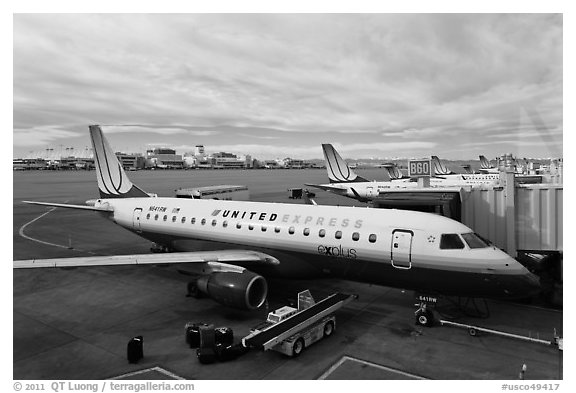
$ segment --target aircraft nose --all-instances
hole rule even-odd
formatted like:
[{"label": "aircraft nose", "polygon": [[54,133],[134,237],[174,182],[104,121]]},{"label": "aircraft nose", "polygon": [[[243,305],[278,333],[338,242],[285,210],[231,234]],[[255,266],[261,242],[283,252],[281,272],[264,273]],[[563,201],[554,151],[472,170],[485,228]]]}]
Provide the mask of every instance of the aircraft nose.
[{"label": "aircraft nose", "polygon": [[538,276],[528,271],[525,273],[516,277],[516,278],[506,290],[506,291],[510,296],[518,298],[527,298],[536,295],[540,292],[541,288],[540,280]]}]

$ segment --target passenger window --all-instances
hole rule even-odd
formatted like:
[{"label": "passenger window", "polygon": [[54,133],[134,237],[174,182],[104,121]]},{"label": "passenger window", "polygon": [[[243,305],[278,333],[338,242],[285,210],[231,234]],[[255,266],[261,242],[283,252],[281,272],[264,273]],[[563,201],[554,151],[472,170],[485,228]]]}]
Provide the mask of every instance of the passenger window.
[{"label": "passenger window", "polygon": [[201,221],[201,225],[205,225],[206,223],[206,219],[202,219]]},{"label": "passenger window", "polygon": [[228,222],[227,221],[223,221],[222,225],[224,226],[222,227],[227,227],[228,226]]},{"label": "passenger window", "polygon": [[213,219],[215,220],[212,220],[212,226],[216,226],[217,224],[217,220]]},{"label": "passenger window", "polygon": [[176,222],[177,217],[175,216],[172,217],[172,222]]},{"label": "passenger window", "polygon": [[342,231],[336,231],[335,236],[336,239],[341,239],[342,235]]},{"label": "passenger window", "polygon": [[442,234],[441,236],[440,245],[440,249],[463,249],[464,245],[462,241],[458,235],[456,234]]},{"label": "passenger window", "polygon": [[249,224],[248,228],[249,230],[253,230],[254,228],[255,227],[251,224]]},{"label": "passenger window", "polygon": [[186,217],[182,217],[181,222],[181,223],[185,223],[186,221]]},{"label": "passenger window", "polygon": [[262,232],[266,232],[267,228],[267,227],[263,225],[261,228]]},{"label": "passenger window", "polygon": [[323,237],[321,238],[325,237],[326,232],[325,229],[320,229],[319,232],[319,237]]},{"label": "passenger window", "polygon": [[290,235],[291,234],[294,234],[295,232],[295,227],[290,227],[288,231]]},{"label": "passenger window", "polygon": [[157,213],[154,218],[156,220],[158,220],[159,216]]},{"label": "passenger window", "polygon": [[309,236],[310,232],[310,229],[308,228],[304,228],[303,232],[304,236]]},{"label": "passenger window", "polygon": [[358,232],[354,232],[352,235],[352,240],[354,241],[358,241],[360,237],[360,234]]},{"label": "passenger window", "polygon": [[371,243],[375,243],[377,239],[377,238],[376,234],[370,234],[369,237],[369,242]]},{"label": "passenger window", "polygon": [[191,224],[195,224],[196,220],[197,219],[193,218],[191,220]]},{"label": "passenger window", "polygon": [[239,221],[236,225],[237,230],[238,229],[241,229],[242,226],[240,222]]},{"label": "passenger window", "polygon": [[275,230],[273,230],[277,233],[280,233],[280,229],[281,231],[280,227],[275,227]]},{"label": "passenger window", "polygon": [[150,215],[151,216],[149,212],[146,217],[146,219],[150,219]]},{"label": "passenger window", "polygon": [[167,221],[167,215],[164,215],[163,217],[163,221]]}]

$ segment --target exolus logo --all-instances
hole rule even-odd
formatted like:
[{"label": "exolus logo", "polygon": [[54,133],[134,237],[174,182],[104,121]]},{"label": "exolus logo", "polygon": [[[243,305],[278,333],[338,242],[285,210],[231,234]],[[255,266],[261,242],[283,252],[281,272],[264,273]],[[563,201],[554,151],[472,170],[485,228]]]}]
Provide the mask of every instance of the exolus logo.
[{"label": "exolus logo", "polygon": [[318,245],[318,253],[322,255],[338,258],[357,259],[356,249],[350,248],[344,248],[340,245],[338,246],[330,246]]}]

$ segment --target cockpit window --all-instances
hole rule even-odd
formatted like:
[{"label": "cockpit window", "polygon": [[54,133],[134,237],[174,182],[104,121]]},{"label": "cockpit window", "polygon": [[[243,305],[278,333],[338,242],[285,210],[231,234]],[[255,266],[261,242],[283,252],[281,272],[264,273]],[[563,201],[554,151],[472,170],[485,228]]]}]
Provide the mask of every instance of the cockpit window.
[{"label": "cockpit window", "polygon": [[489,247],[489,245],[478,235],[474,233],[466,233],[461,235],[464,240],[471,249],[484,248]]},{"label": "cockpit window", "polygon": [[464,245],[458,234],[442,234],[441,236],[440,245],[440,249],[463,249]]}]

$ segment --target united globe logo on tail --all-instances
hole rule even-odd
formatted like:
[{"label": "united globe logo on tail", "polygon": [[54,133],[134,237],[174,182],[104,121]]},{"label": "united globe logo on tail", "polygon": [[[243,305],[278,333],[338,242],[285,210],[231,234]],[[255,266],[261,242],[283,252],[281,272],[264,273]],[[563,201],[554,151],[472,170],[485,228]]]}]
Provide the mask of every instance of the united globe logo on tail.
[{"label": "united globe logo on tail", "polygon": [[124,171],[121,164],[107,141],[103,136],[99,125],[95,125],[89,126],[91,140],[93,148],[95,164],[99,189],[101,198],[149,197],[148,194],[131,183]]},{"label": "united globe logo on tail", "polygon": [[367,180],[359,176],[351,169],[334,148],[331,144],[322,144],[325,161],[329,179],[331,183],[354,182],[366,182]]}]

